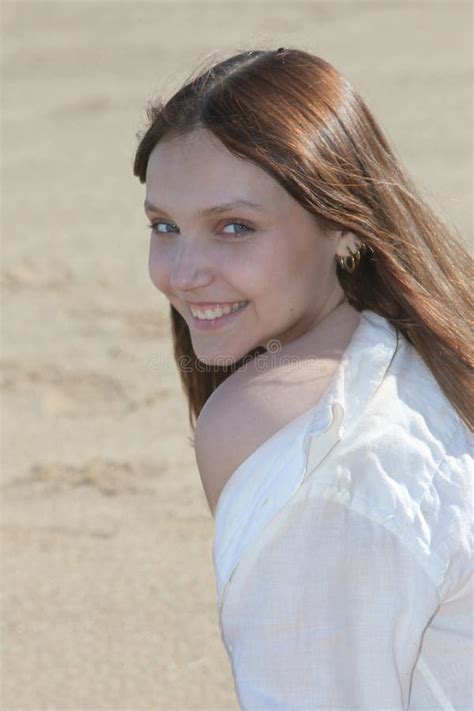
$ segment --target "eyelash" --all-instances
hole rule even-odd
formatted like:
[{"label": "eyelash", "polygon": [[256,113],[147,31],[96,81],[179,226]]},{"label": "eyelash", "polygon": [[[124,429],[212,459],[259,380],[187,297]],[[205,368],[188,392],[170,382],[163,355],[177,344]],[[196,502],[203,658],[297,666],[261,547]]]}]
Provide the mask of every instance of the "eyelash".
[{"label": "eyelash", "polygon": [[[229,220],[222,226],[225,227],[232,225],[237,225],[245,228],[245,232],[238,232],[230,237],[238,240],[239,236],[243,236],[249,232],[254,232],[253,228],[250,227],[244,223],[236,220]],[[170,225],[171,226],[175,226],[174,224],[163,220],[157,220],[153,222],[146,225],[152,232],[152,233],[158,236],[165,236],[171,234],[167,232],[159,232],[156,230],[156,226],[162,224]]]}]

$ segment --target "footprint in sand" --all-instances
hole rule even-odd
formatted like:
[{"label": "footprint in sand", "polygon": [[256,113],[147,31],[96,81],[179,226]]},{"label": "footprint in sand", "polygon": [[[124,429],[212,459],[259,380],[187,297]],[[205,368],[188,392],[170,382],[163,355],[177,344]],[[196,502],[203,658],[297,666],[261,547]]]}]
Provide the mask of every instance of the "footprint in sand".
[{"label": "footprint in sand", "polygon": [[48,268],[37,265],[32,260],[25,258],[22,262],[12,267],[3,269],[0,273],[0,284],[6,287],[15,288],[48,289],[59,289],[70,283],[73,279],[73,275],[69,268],[64,265],[49,266]]},{"label": "footprint in sand", "polygon": [[127,396],[119,382],[109,376],[91,372],[73,373],[55,366],[42,366],[35,368],[26,368],[14,362],[4,362],[0,368],[0,387],[21,396],[35,399],[46,414],[73,417],[81,417],[95,415],[115,416],[129,412],[137,407]]},{"label": "footprint in sand", "polygon": [[171,336],[171,326],[169,314],[161,311],[152,309],[144,310],[135,310],[111,309],[98,307],[94,309],[82,310],[72,308],[68,310],[69,314],[75,318],[87,321],[89,323],[95,320],[111,320],[119,322],[125,327],[128,334],[146,340],[154,340],[158,338]]},{"label": "footprint in sand", "polygon": [[164,468],[145,462],[132,464],[128,462],[113,461],[105,458],[95,457],[79,465],[74,465],[63,463],[37,464],[31,467],[29,476],[9,483],[3,489],[19,491],[27,489],[29,493],[47,494],[56,493],[64,493],[79,487],[89,487],[95,489],[105,496],[152,492],[157,479]]},{"label": "footprint in sand", "polygon": [[145,339],[154,339],[165,336],[171,336],[171,321],[168,313],[165,314],[161,312],[153,310],[143,310],[139,311],[125,311],[117,315],[133,334]]},{"label": "footprint in sand", "polygon": [[41,525],[28,526],[14,525],[1,525],[0,530],[3,545],[8,545],[10,549],[14,546],[20,548],[33,547],[45,550],[50,550],[52,546],[68,537],[74,540],[81,537],[89,538],[110,539],[117,535],[119,529],[118,526],[97,526],[92,528],[80,526],[50,525],[45,526]]}]

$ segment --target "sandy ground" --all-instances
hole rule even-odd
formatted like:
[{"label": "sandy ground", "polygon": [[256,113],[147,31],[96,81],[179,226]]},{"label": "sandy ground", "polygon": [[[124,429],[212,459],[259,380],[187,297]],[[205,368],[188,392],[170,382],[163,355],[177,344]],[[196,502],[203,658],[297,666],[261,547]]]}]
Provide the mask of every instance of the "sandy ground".
[{"label": "sandy ground", "polygon": [[211,3],[187,2],[3,2],[3,135],[2,370],[2,675],[1,708],[5,711],[56,711],[229,710],[238,708],[230,667],[219,633],[211,552],[213,526],[188,438],[187,407],[171,354],[167,303],[148,281],[148,236],[142,211],[143,189],[130,173],[136,132],[142,126],[144,102],[154,94],[168,95],[212,51],[222,57],[246,47],[298,46],[321,55],[340,68],[364,95],[419,184],[466,240],[471,237],[471,72],[470,3],[441,2]]}]

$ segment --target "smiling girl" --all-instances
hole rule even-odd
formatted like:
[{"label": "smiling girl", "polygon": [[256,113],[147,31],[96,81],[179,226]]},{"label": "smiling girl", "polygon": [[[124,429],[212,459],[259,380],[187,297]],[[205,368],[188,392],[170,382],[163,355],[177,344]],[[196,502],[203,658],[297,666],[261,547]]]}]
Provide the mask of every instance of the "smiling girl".
[{"label": "smiling girl", "polygon": [[145,210],[150,224],[149,273],[154,284],[169,300],[175,357],[188,401],[198,469],[215,523],[213,551],[222,638],[231,662],[241,708],[296,711],[304,709],[466,709],[472,694],[472,485],[473,463],[472,436],[473,353],[470,325],[472,264],[466,251],[415,190],[363,100],[336,69],[320,58],[300,50],[282,48],[277,51],[245,51],[212,66],[187,83],[165,104],[153,105],[135,156],[134,173],[146,186]]}]

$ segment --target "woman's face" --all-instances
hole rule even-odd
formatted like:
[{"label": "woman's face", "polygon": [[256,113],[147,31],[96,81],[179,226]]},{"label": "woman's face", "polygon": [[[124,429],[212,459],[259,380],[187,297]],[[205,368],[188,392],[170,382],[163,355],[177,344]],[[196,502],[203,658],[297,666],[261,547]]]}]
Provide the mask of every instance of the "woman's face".
[{"label": "woman's face", "polygon": [[[237,361],[257,346],[267,347],[268,341],[276,339],[283,345],[307,333],[340,302],[344,294],[336,275],[336,253],[341,233],[322,234],[314,218],[274,179],[261,168],[234,155],[210,132],[200,128],[185,136],[159,142],[150,155],[146,177],[146,213],[152,225],[149,258],[149,270],[152,282],[167,298],[188,324],[195,353],[203,363],[220,365]],[[217,306],[239,308],[230,314],[215,313]],[[200,310],[196,317],[191,308]]]}]

